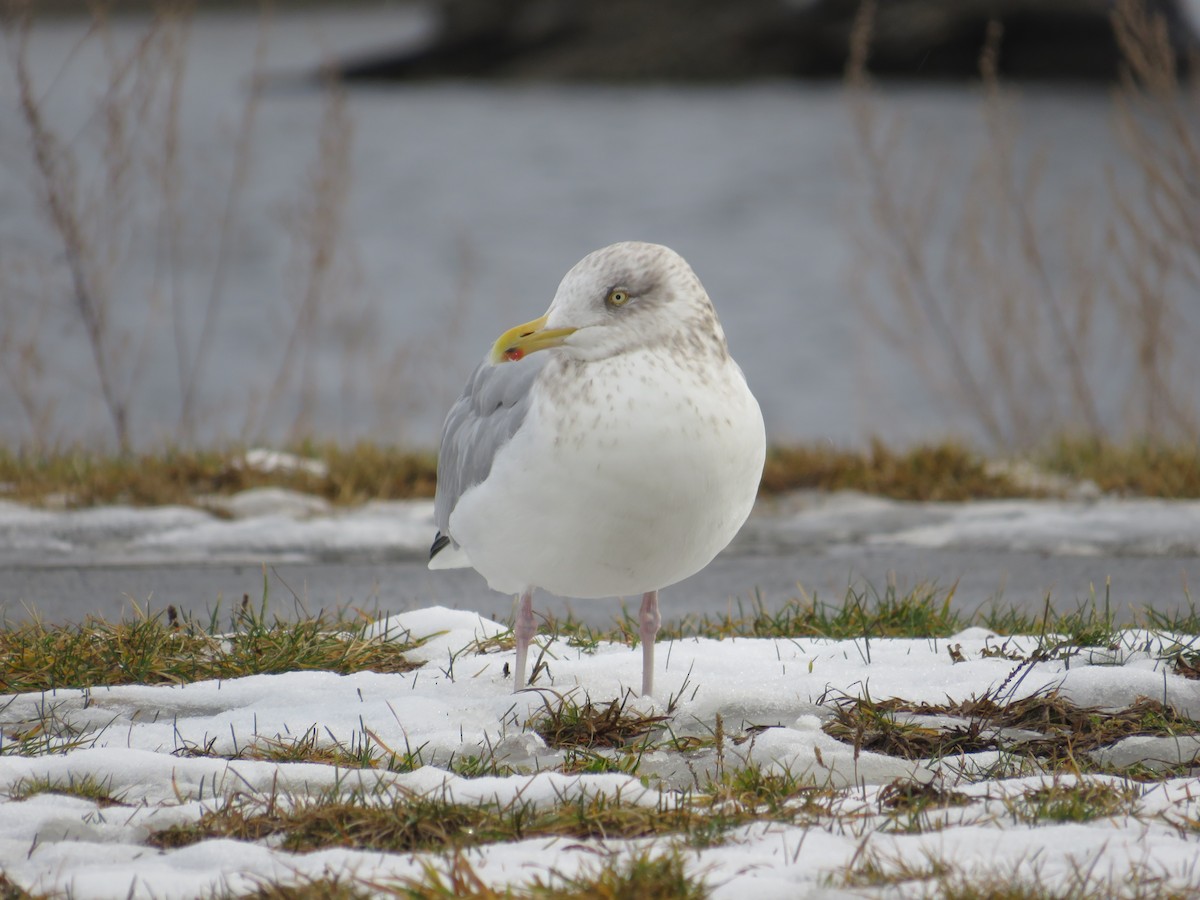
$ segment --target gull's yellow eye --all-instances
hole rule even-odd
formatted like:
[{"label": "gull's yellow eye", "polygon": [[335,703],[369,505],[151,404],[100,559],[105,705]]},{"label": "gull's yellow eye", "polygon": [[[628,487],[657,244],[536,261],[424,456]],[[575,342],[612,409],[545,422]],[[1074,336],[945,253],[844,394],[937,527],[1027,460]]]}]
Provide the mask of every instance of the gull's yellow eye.
[{"label": "gull's yellow eye", "polygon": [[613,307],[619,307],[625,304],[630,298],[630,294],[628,290],[623,288],[615,288],[610,290],[606,298],[606,304]]}]

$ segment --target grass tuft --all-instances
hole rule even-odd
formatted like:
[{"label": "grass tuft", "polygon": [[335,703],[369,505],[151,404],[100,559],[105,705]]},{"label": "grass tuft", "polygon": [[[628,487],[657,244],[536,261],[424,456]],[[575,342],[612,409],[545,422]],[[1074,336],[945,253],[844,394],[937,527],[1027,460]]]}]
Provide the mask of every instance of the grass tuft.
[{"label": "grass tuft", "polygon": [[320,615],[291,621],[280,618],[268,621],[265,612],[254,612],[247,601],[234,615],[230,632],[217,632],[215,613],[208,623],[158,614],[115,623],[89,617],[80,625],[48,626],[38,621],[0,628],[0,692],[8,693],[129,684],[176,684],[300,670],[322,670],[346,674],[357,671],[402,672],[417,667],[405,654],[416,645],[405,636],[390,640],[367,636],[370,621],[332,620]]},{"label": "grass tuft", "polygon": [[[1037,614],[996,600],[969,613],[955,607],[956,587],[942,588],[934,584],[920,584],[905,592],[890,584],[881,591],[869,584],[848,586],[842,599],[831,601],[804,592],[775,606],[757,594],[749,601],[737,600],[722,614],[684,617],[663,623],[659,640],[701,637],[714,639],[819,637],[836,640],[886,638],[945,638],[971,626],[982,626],[1001,635],[1038,636],[1040,643],[1033,655],[1040,659],[1065,658],[1093,647],[1117,651],[1125,630],[1143,627],[1155,632],[1177,635],[1200,635],[1200,611],[1193,607],[1168,615],[1148,607],[1118,621],[1106,587],[1102,597],[1093,596],[1067,609],[1058,609],[1047,598]],[[611,628],[598,628],[569,619],[546,618],[542,631],[588,653],[607,641],[633,646],[639,642],[637,618],[624,607]],[[986,650],[984,655],[1030,661],[1031,655],[1002,642]],[[1200,652],[1190,645],[1177,647],[1183,675],[1188,665],[1200,665]],[[503,638],[479,652],[511,648],[511,635]]]},{"label": "grass tuft", "polygon": [[529,723],[529,727],[543,738],[549,747],[579,750],[626,747],[643,739],[661,728],[669,716],[644,714],[627,708],[633,696],[631,691],[607,704],[596,705],[587,697],[582,704],[577,703],[570,694],[556,694],[554,702],[542,693],[543,712]]},{"label": "grass tuft", "polygon": [[56,794],[72,796],[93,801],[100,807],[123,805],[123,800],[113,795],[107,784],[98,780],[89,773],[78,778],[71,774],[65,781],[44,777],[25,779],[18,782],[10,789],[9,795],[12,800],[24,800],[39,794]]},{"label": "grass tuft", "polygon": [[321,878],[285,884],[275,883],[265,883],[252,893],[233,895],[239,900],[367,900],[378,895],[365,886],[335,878]]},{"label": "grass tuft", "polygon": [[34,895],[14,883],[10,880],[0,871],[0,900],[39,900],[44,895]]},{"label": "grass tuft", "polygon": [[186,846],[208,838],[222,837],[251,841],[271,839],[290,852],[307,852],[328,847],[350,847],[388,852],[442,851],[538,837],[605,838],[636,838],[683,832],[700,814],[682,805],[671,808],[628,804],[607,796],[583,796],[555,807],[541,807],[519,800],[503,805],[488,803],[460,804],[434,794],[418,794],[400,789],[386,796],[322,796],[298,798],[291,802],[263,801],[242,797],[234,798],[217,809],[205,813],[196,823],[172,826],[151,836],[151,844],[163,848]]},{"label": "grass tuft", "polygon": [[[1084,754],[1133,735],[1171,736],[1200,734],[1200,724],[1156,700],[1141,698],[1124,710],[1077,706],[1054,689],[1004,703],[997,693],[961,702],[936,705],[895,700],[874,701],[870,696],[837,698],[831,702],[833,717],[822,727],[828,735],[861,749],[911,760],[946,758],[965,753],[999,750],[1018,758],[1037,760],[1043,767],[1072,772],[1095,768]],[[943,716],[963,721],[960,725],[928,725],[913,717]]]},{"label": "grass tuft", "polygon": [[561,887],[540,878],[536,879],[530,892],[532,897],[561,898],[576,898],[592,900],[702,900],[710,894],[702,880],[689,874],[682,854],[678,849],[667,852],[642,851],[619,863],[600,866],[582,875],[562,879]]},{"label": "grass tuft", "polygon": [[883,788],[878,795],[880,810],[886,810],[919,813],[929,809],[962,806],[970,802],[969,798],[963,793],[946,789],[932,781],[928,782],[920,782],[910,779],[897,779]]},{"label": "grass tuft", "polygon": [[710,894],[700,878],[688,874],[685,862],[679,850],[671,849],[664,852],[642,851],[623,859],[611,859],[571,877],[552,872],[549,876],[537,876],[528,886],[498,891],[488,886],[461,853],[455,853],[445,868],[429,862],[421,879],[407,879],[396,893],[410,900],[448,900],[452,898],[471,898],[475,900],[677,900],[701,900]]},{"label": "grass tuft", "polygon": [[942,900],[1076,900],[1080,898],[1121,898],[1125,900],[1185,900],[1196,896],[1195,884],[1177,885],[1166,874],[1138,865],[1128,872],[1109,873],[1102,867],[1081,865],[1064,873],[1043,873],[1036,858],[1013,864],[1011,872],[956,869],[952,862],[927,853],[918,860],[909,860],[868,849],[841,881],[847,888],[894,888],[887,896],[926,897]]},{"label": "grass tuft", "polygon": [[[388,747],[379,741],[372,732],[353,733],[348,743],[339,739],[327,728],[323,738],[315,723],[300,735],[288,737],[278,736],[273,738],[260,736],[240,750],[233,758],[264,760],[274,762],[303,762],[334,766],[345,769],[378,769],[400,773],[413,771],[423,765],[422,748],[399,750]],[[208,755],[200,752],[190,755]]]},{"label": "grass tuft", "polygon": [[1009,804],[1015,816],[1022,820],[1034,823],[1045,822],[1088,822],[1130,813],[1139,796],[1138,791],[1130,785],[1116,785],[1104,782],[1079,780],[1069,784],[1057,783],[1025,792],[1017,804]]},{"label": "grass tuft", "polygon": [[444,868],[432,862],[423,863],[423,877],[405,879],[395,892],[409,900],[448,900],[460,898],[471,900],[510,900],[520,895],[511,890],[498,891],[488,886],[461,852],[454,852]]},{"label": "grass tuft", "polygon": [[633,839],[676,836],[695,847],[718,845],[730,829],[764,820],[814,822],[827,817],[836,792],[784,773],[765,772],[753,763],[721,774],[702,790],[664,793],[648,804],[644,796],[630,802],[618,795],[584,793],[559,799],[555,805],[535,804],[519,797],[508,802],[457,803],[440,791],[422,794],[395,787],[348,794],[335,790],[303,797],[233,795],[192,823],[174,825],[151,836],[150,845],[164,849],[186,846],[211,838],[269,842],[291,852],[306,852],[333,847],[351,847],[387,852],[456,852],[481,845],[540,838],[591,839]]},{"label": "grass tuft", "polygon": [[[665,625],[660,633],[660,640],[694,636],[718,639],[733,637],[771,638],[816,637],[839,639],[898,637],[944,637],[960,631],[967,623],[952,607],[954,588],[944,592],[935,585],[920,585],[905,594],[890,584],[881,594],[871,586],[861,588],[850,586],[841,602],[825,602],[816,595],[790,599],[777,608],[769,607],[760,596],[747,606],[741,601],[723,615],[698,617],[684,616],[678,623]],[[636,621],[628,615],[617,626],[629,643],[636,634]]]}]

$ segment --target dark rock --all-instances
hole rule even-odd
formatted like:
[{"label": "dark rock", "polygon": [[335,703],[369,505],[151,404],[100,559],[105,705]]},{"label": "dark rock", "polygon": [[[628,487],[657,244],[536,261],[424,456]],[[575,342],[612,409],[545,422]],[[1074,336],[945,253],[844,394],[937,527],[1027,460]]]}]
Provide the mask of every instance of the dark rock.
[{"label": "dark rock", "polygon": [[[484,0],[444,0],[438,6],[440,25],[435,40],[424,48],[339,63],[333,72],[346,79],[501,78],[606,81],[734,80],[783,76],[817,78],[843,75],[850,35],[860,4],[855,0]],[[1111,80],[1119,72],[1120,56],[1111,28],[1111,0],[880,0],[875,11],[870,67],[874,74],[924,78],[968,78],[977,75],[979,55],[989,21],[997,20],[1004,26],[998,71],[1007,78]],[[1149,8],[1165,16],[1181,60],[1198,44],[1176,0],[1147,0]]]}]

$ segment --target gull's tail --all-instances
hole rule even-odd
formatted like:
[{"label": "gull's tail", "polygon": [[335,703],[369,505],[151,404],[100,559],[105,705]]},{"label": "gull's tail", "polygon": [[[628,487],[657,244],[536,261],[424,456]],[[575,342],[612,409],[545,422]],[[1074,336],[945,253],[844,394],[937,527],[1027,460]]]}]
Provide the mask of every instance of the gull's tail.
[{"label": "gull's tail", "polygon": [[428,568],[432,570],[471,567],[470,562],[464,551],[454,543],[449,536],[438,532],[431,547]]}]

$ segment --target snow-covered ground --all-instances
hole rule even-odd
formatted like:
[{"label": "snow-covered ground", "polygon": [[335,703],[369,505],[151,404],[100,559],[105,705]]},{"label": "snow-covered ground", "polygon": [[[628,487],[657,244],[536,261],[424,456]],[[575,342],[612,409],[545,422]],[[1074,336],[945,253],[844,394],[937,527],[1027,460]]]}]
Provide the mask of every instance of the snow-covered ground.
[{"label": "snow-covered ground", "polygon": [[[332,509],[322,499],[275,488],[262,488],[211,501],[213,512],[187,507],[138,508],[119,506],[74,510],[41,509],[0,500],[0,564],[50,564],[73,565],[136,563],[162,565],[204,562],[323,561],[371,559],[425,559],[435,531],[431,501],[379,501],[348,509]],[[1147,499],[1013,500],[960,503],[911,503],[847,492],[832,494],[801,492],[779,500],[762,503],[733,546],[732,550],[773,552],[838,544],[1027,551],[1056,555],[1200,556],[1200,502]]]},{"label": "snow-covered ground", "polygon": [[[715,761],[713,747],[690,754],[657,750],[643,757],[637,774],[567,775],[557,771],[565,756],[527,728],[554,691],[606,703],[640,682],[640,652],[613,644],[585,650],[555,639],[545,647],[549,671],[535,690],[514,696],[504,669],[513,662],[511,649],[479,653],[479,642],[503,628],[472,613],[431,608],[381,620],[377,634],[433,636],[413,654],[424,665],[405,674],[300,672],[176,686],[95,688],[9,696],[0,705],[6,747],[0,762],[0,872],[22,888],[77,897],[193,897],[218,891],[249,892],[264,880],[342,877],[379,885],[423,874],[423,864],[448,865],[439,855],[327,849],[305,854],[288,853],[269,840],[252,844],[212,838],[180,849],[160,850],[146,843],[151,832],[197,820],[235,794],[263,799],[366,789],[382,796],[446,793],[461,802],[562,804],[583,794],[616,797],[623,803],[670,807]],[[1131,892],[1161,878],[1161,889],[1200,890],[1199,778],[1177,778],[1141,784],[1103,776],[980,777],[998,761],[996,751],[914,762],[854,749],[820,730],[831,714],[827,699],[844,695],[945,703],[1001,689],[1010,701],[1054,687],[1077,705],[1122,708],[1147,695],[1200,719],[1200,682],[1182,677],[1163,661],[1173,645],[1171,636],[1129,632],[1119,646],[1024,666],[996,653],[997,637],[974,627],[947,640],[689,639],[659,645],[658,698],[631,701],[631,708],[669,716],[675,735],[710,735],[719,714],[724,724],[726,765],[756,764],[838,789],[833,813],[799,824],[762,821],[739,827],[703,849],[683,847],[690,871],[703,877],[717,897],[910,896],[920,885],[847,888],[847,872],[869,858],[887,872],[942,863],[967,878],[1035,881],[1051,893],[1088,880]],[[594,869],[608,854],[667,849],[672,840],[533,839],[469,849],[466,859],[486,883],[501,887]],[[378,746],[420,748],[421,767],[409,773],[226,759],[252,743],[301,736],[314,726],[322,743],[352,745],[369,734]],[[1070,785],[1081,778],[1131,791],[1127,807],[1089,821],[1069,823],[1015,813],[1021,803],[1049,785]],[[907,832],[885,817],[881,791],[898,778],[933,783],[964,795],[965,803],[932,811],[934,826]],[[1197,739],[1130,737],[1096,753],[1113,765],[1180,763],[1196,756]],[[13,735],[49,725],[73,736],[73,749],[30,756],[11,755]],[[88,776],[106,787],[117,806],[50,792],[13,800],[32,781],[78,782]],[[469,779],[450,773],[454,759],[490,757],[522,773]],[[1037,641],[1017,638],[1004,647],[1008,655],[1029,654]],[[952,661],[950,644],[966,661]]]},{"label": "snow-covered ground", "polygon": [[[642,755],[635,774],[564,774],[570,752],[548,746],[529,726],[560,693],[605,704],[640,682],[640,652],[616,644],[587,649],[544,638],[548,670],[531,693],[510,694],[512,651],[478,645],[504,628],[472,612],[427,608],[384,619],[374,626],[378,635],[432,637],[411,654],[422,666],[405,674],[298,672],[174,686],[131,686],[0,696],[0,873],[23,889],[79,897],[181,897],[248,892],[261,882],[337,877],[378,885],[422,877],[427,864],[450,865],[444,855],[330,848],[293,854],[271,839],[250,843],[215,838],[170,850],[149,843],[153,832],[194,822],[238,796],[250,803],[358,791],[387,800],[416,793],[465,802],[560,804],[583,795],[671,810],[717,769],[711,738],[719,715],[726,733],[723,764],[789,772],[836,790],[828,814],[740,825],[702,849],[670,836],[635,841],[571,837],[485,844],[464,857],[486,884],[501,886],[592,871],[605,860],[676,847],[717,896],[909,896],[920,884],[873,887],[847,874],[871,867],[887,881],[908,866],[959,878],[1035,882],[1061,894],[1143,888],[1152,880],[1200,895],[1200,777],[1137,783],[1113,777],[996,769],[1003,751],[912,761],[853,748],[821,730],[832,714],[831,698],[865,696],[945,705],[1002,689],[1010,702],[1053,687],[1076,705],[1122,709],[1147,696],[1200,720],[1200,681],[1186,679],[1170,665],[1174,637],[1130,630],[1118,645],[1023,665],[1038,643],[1033,637],[1002,640],[976,627],[944,640],[679,640],[658,647],[658,699],[630,700],[630,709],[669,716],[670,733],[709,739],[707,748],[685,752],[660,748]],[[424,558],[433,529],[431,503],[413,500],[338,510],[311,496],[266,488],[208,501],[209,507],[53,509],[0,501],[0,564],[87,566],[123,561],[166,567],[182,562]],[[836,546],[988,549],[1099,557],[1137,553],[1151,560],[1200,556],[1200,502],[1091,499],[907,504],[854,494],[799,493],[763,502],[729,552],[751,554]],[[403,773],[243,758],[248,746],[285,742],[308,734],[320,744],[417,750],[415,771]],[[1136,735],[1090,752],[1092,760],[1117,770],[1136,764],[1186,773],[1200,750],[1200,735]],[[1073,823],[1028,814],[1037,795],[1083,781],[1129,795],[1112,813]],[[927,811],[922,828],[903,828],[885,801],[898,778],[959,793],[963,802]],[[454,770],[470,757],[485,758],[520,774],[466,779]],[[44,789],[88,782],[101,785],[116,804]],[[35,753],[22,737],[62,736]]]}]

